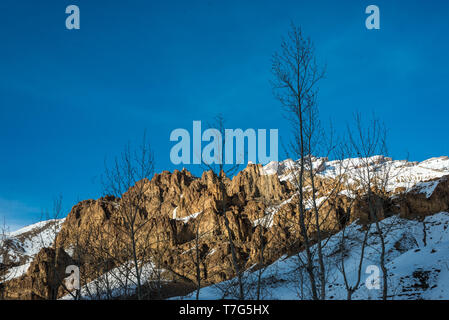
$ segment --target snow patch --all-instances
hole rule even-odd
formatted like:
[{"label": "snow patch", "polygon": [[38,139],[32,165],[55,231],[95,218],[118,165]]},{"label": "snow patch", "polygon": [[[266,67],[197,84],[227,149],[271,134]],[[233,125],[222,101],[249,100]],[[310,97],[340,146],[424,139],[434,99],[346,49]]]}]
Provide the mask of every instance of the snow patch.
[{"label": "snow patch", "polygon": [[190,219],[194,219],[203,212],[201,211],[202,212],[198,212],[182,218],[176,218],[176,220],[181,221],[185,223],[187,223]]}]

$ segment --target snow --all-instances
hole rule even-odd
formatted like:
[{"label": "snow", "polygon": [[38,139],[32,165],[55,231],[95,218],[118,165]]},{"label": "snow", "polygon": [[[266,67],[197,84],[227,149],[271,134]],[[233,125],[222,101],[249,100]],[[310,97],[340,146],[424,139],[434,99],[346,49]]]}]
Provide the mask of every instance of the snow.
[{"label": "snow", "polygon": [[11,237],[16,237],[24,234],[25,233],[32,231],[36,229],[42,228],[46,226],[50,223],[59,221],[61,224],[65,221],[65,217],[64,219],[52,219],[43,221],[24,227],[13,232],[8,233],[8,236]]},{"label": "snow", "polygon": [[275,161],[271,161],[263,167],[262,174],[265,175],[269,175],[278,174],[279,166],[279,162]]},{"label": "snow", "polygon": [[354,198],[356,197],[356,193],[355,195],[354,191],[350,190],[342,190],[342,191],[338,193],[341,195],[342,195],[346,196],[350,198]]},{"label": "snow", "polygon": [[257,219],[252,222],[254,227],[261,225],[265,227],[271,227],[273,224],[274,217],[285,204],[289,203],[294,199],[295,195],[290,198],[284,201],[278,205],[274,205],[267,208],[263,217]]},{"label": "snow", "polygon": [[[356,183],[359,176],[363,174],[364,166],[368,165],[373,173],[383,175],[389,174],[390,179],[387,186],[387,191],[393,191],[397,188],[401,187],[407,190],[411,190],[419,183],[431,180],[435,180],[449,174],[449,157],[443,157],[433,158],[419,162],[411,162],[404,160],[395,160],[383,156],[377,155],[366,159],[358,158],[350,158],[342,160],[334,160],[330,161],[326,158],[320,158],[312,157],[312,166],[314,171],[320,176],[324,178],[334,178],[343,173],[350,177],[349,182]],[[263,174],[273,174],[277,173],[281,181],[293,181],[295,177],[295,173],[299,168],[299,160],[295,161],[288,159],[280,162],[271,162],[263,167]],[[429,185],[428,191],[423,191],[427,194],[433,189]]]},{"label": "snow", "polygon": [[21,276],[26,273],[31,263],[32,262],[29,262],[25,264],[20,266],[10,268],[7,272],[3,278],[3,282],[4,280],[5,282]]},{"label": "snow", "polygon": [[[318,208],[330,198],[326,196],[322,196],[324,197],[320,197],[316,199],[315,198],[315,203],[317,207]],[[313,198],[309,198],[305,200],[305,209],[308,210],[313,209],[314,205],[314,203]]]},{"label": "snow", "polygon": [[[423,222],[401,219],[395,215],[380,222],[383,231],[386,235],[387,254],[386,258],[389,275],[389,299],[449,299],[449,213],[443,212],[426,218]],[[424,194],[428,198],[432,196],[442,177],[449,174],[449,157],[432,158],[421,162],[412,162],[379,156],[375,156],[368,159],[354,158],[330,161],[326,158],[312,158],[312,167],[317,174],[324,178],[334,178],[344,173],[350,177],[349,183],[357,183],[357,177],[363,174],[363,165],[368,164],[374,173],[388,174],[392,177],[386,188],[391,191],[401,187],[408,191],[412,191]],[[13,246],[8,255],[17,261],[25,261],[22,265],[9,269],[3,280],[13,279],[25,274],[33,258],[44,247],[50,246],[65,220],[61,219],[40,222],[7,234],[7,238]],[[265,284],[263,298],[286,299],[310,298],[308,278],[306,272],[298,272],[298,258],[305,259],[304,252],[294,256],[280,258],[263,272],[263,280]],[[82,287],[81,296],[86,299],[94,297],[99,298],[110,296],[117,297],[123,294],[124,282],[129,293],[136,289],[136,276],[129,272],[131,261],[112,270]],[[342,275],[340,247],[341,233],[337,233],[327,240],[323,241],[327,270],[328,286],[327,290],[327,299],[346,299],[346,292]],[[365,272],[370,265],[379,266],[379,240],[372,226],[362,269],[362,277],[359,288],[353,295],[353,299],[381,299],[381,290],[367,288],[365,282],[370,275]],[[346,233],[348,237],[345,248],[344,263],[350,285],[355,283],[363,233],[357,222],[347,227]],[[293,180],[299,167],[299,162],[288,159],[280,162],[272,161],[263,167],[262,175],[278,175],[281,181]],[[235,278],[226,282],[203,288],[200,295],[200,299],[236,298],[231,293],[224,293],[222,289],[223,285],[235,282]],[[254,226],[261,225],[271,227],[275,216],[282,207],[294,199],[295,195],[281,203],[268,207],[263,217],[252,222]],[[155,272],[162,272],[149,263],[143,266],[143,279],[151,282]],[[178,217],[176,206],[173,211],[172,218],[185,223],[198,217],[202,212],[198,212],[182,218]],[[353,191],[344,190],[339,193],[354,197]],[[245,278],[255,277],[257,273],[246,271]],[[318,207],[327,197],[320,197],[316,199]],[[181,299],[191,299],[195,295],[187,295]],[[254,291],[249,290],[248,296],[254,296]],[[62,299],[72,299],[69,294]],[[316,251],[316,244],[311,250]],[[0,239],[0,246],[4,244]],[[208,254],[213,254],[214,249]]]},{"label": "snow", "polygon": [[[95,299],[96,300],[117,298],[124,295],[128,296],[135,294],[137,286],[137,279],[133,262],[130,261],[113,269],[94,280],[82,286],[80,292],[80,299],[85,300]],[[147,263],[140,266],[141,282],[142,284],[153,281],[155,275],[159,275],[165,271],[164,269],[157,269],[153,263]],[[60,298],[60,300],[73,300],[74,298],[70,293]],[[162,280],[161,281],[166,282],[166,280]]]},{"label": "snow", "polygon": [[194,219],[203,212],[197,212],[185,217],[179,218],[177,216],[177,211],[178,207],[176,207],[173,211],[172,219],[174,220],[181,221],[185,223],[187,223],[190,219]]},{"label": "snow", "polygon": [[297,166],[295,162],[291,159],[287,159],[281,162],[276,161],[272,161],[265,165],[262,169],[262,174],[265,175],[279,174]]},{"label": "snow", "polygon": [[413,189],[417,191],[426,195],[426,198],[429,198],[433,193],[438,185],[440,181],[441,180],[435,180],[433,181],[421,182],[415,185]]},{"label": "snow", "polygon": [[[396,216],[385,219],[379,223],[385,236],[386,248],[386,267],[389,273],[388,282],[388,299],[403,300],[430,299],[449,299],[449,234],[447,230],[449,226],[449,213],[443,212],[425,218],[424,222],[402,219]],[[303,253],[289,257],[284,256],[268,267],[263,274],[264,288],[262,298],[267,299],[311,299],[307,273],[298,271],[298,257],[305,260],[305,253]],[[347,298],[344,280],[341,270],[340,232],[323,242],[323,250],[327,267],[327,279],[326,298],[333,300],[343,300]],[[380,270],[379,255],[380,249],[378,237],[374,226],[371,226],[363,264],[360,285],[353,295],[352,299],[382,299],[382,287],[369,289],[366,283],[370,276],[369,266],[374,266]],[[350,286],[356,283],[357,270],[360,257],[361,244],[364,233],[356,222],[346,228],[347,239],[344,251],[344,263]],[[236,284],[235,278],[222,283],[203,288],[200,292],[200,299],[211,299],[236,298],[231,289],[226,295],[222,288],[230,284]],[[255,273],[245,272],[244,279],[254,280],[257,275],[257,270]],[[255,297],[254,289],[249,289],[246,293],[248,298]],[[194,299],[194,293],[184,296],[173,299]],[[311,251],[316,252],[316,244]]]},{"label": "snow", "polygon": [[202,212],[198,212],[182,218],[176,218],[176,220],[181,221],[185,223],[187,223],[190,219],[194,219],[203,212],[201,211]]},{"label": "snow", "polygon": [[[16,231],[7,234],[5,240],[14,245],[7,253],[10,259],[16,262],[25,261],[22,265],[9,269],[5,277],[5,280],[10,280],[21,276],[26,273],[30,263],[34,257],[42,248],[51,246],[56,236],[65,220],[65,218],[61,219],[55,219],[43,221],[20,229]],[[0,240],[0,245],[3,246],[4,244],[2,240]]]},{"label": "snow", "polygon": [[421,167],[434,170],[439,170],[448,171],[449,169],[449,157],[445,156],[441,156],[443,157],[437,157],[428,159],[421,162],[420,165]]},{"label": "snow", "polygon": [[26,228],[20,229],[22,230],[27,230],[19,233],[20,230],[16,231],[11,236],[17,238],[21,236],[27,236],[25,233],[35,230],[39,228],[46,228],[34,236],[27,237],[23,244],[24,251],[26,255],[31,256],[35,255],[44,247],[49,247],[53,242],[56,235],[59,231],[65,219],[60,219],[58,220],[52,220],[44,221],[44,223],[39,223],[35,225],[32,229]]}]

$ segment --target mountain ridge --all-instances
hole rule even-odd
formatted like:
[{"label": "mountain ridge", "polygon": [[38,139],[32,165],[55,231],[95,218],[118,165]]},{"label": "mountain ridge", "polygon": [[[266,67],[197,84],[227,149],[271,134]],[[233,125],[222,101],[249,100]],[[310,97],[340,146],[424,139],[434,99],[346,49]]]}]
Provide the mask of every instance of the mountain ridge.
[{"label": "mountain ridge", "polygon": [[[232,267],[231,254],[226,238],[225,222],[219,212],[221,200],[216,176],[210,171],[203,173],[201,177],[195,177],[185,169],[155,174],[152,179],[139,182],[148,185],[147,200],[142,208],[146,213],[148,241],[154,241],[156,237],[164,237],[167,242],[163,258],[160,264],[164,266],[164,276],[169,280],[195,281],[195,265],[186,256],[196,238],[196,232],[201,233],[200,245],[203,259],[201,269],[203,285],[209,285],[232,279],[235,275]],[[294,219],[295,206],[294,173],[298,168],[298,162],[289,159],[270,163],[265,166],[250,164],[231,179],[225,178],[227,209],[226,213],[237,249],[237,256],[243,269],[247,270],[257,265],[260,240],[266,241],[265,264],[271,264],[284,255],[298,252],[298,230],[289,222]],[[376,155],[367,161],[373,170],[393,172],[394,180],[385,185],[389,195],[385,202],[383,219],[397,214],[400,218],[417,219],[449,210],[449,157],[438,157],[419,162],[410,162]],[[316,173],[319,192],[323,197],[320,209],[329,211],[328,217],[322,219],[323,230],[331,234],[337,232],[342,220],[337,216],[350,207],[352,211],[346,223],[367,223],[363,201],[357,194],[356,179],[361,164],[358,158],[330,161],[325,158],[313,158],[313,169]],[[41,247],[53,247],[60,249],[64,262],[74,258],[75,247],[87,247],[88,241],[100,243],[98,239],[100,230],[104,241],[119,246],[123,245],[115,239],[118,235],[115,219],[122,199],[113,197],[104,197],[96,200],[84,200],[74,206],[66,218],[59,223],[61,228],[54,233],[55,242]],[[40,292],[33,298],[45,298],[46,290],[30,288],[26,290],[22,287],[28,280],[43,277],[41,268],[34,275],[27,264],[35,263],[38,267],[43,259],[58,259],[58,253],[52,258],[51,252],[35,252],[26,264],[17,265],[17,277],[7,277],[5,284],[11,288],[11,298],[29,298],[32,292]],[[350,190],[340,187],[332,199],[325,196],[333,186],[333,181],[344,172],[346,176],[345,186],[350,186]],[[87,262],[83,260],[84,272],[93,274],[85,280],[92,280],[120,265],[116,263],[95,273]],[[64,293],[60,285],[55,285],[53,296],[61,297]],[[20,234],[10,232],[10,238],[17,238]],[[20,290],[28,292],[28,296],[20,295]],[[84,252],[86,256],[94,256],[92,252]],[[21,232],[26,233],[30,231],[26,228]]]}]

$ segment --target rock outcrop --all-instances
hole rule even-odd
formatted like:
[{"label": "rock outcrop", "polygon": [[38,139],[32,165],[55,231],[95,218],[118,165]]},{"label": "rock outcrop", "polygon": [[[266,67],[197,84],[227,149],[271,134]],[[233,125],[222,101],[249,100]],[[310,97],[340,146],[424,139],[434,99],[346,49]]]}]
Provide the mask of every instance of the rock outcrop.
[{"label": "rock outcrop", "polygon": [[66,273],[66,267],[74,263],[70,256],[61,248],[56,249],[50,248],[42,248],[30,265],[26,274],[18,278],[12,280],[6,283],[5,298],[8,299],[46,300],[56,299],[62,295],[67,293],[62,286],[63,280],[68,276]]},{"label": "rock outcrop", "polygon": [[[263,264],[269,264],[285,254],[291,254],[301,250],[302,238],[298,228],[298,199],[293,180],[285,178],[293,170],[284,163],[276,166],[271,164],[265,168],[251,164],[231,179],[224,178],[225,196],[220,193],[218,177],[211,171],[204,172],[201,177],[196,177],[186,170],[156,174],[151,180],[143,179],[120,198],[109,196],[94,200],[84,200],[72,208],[56,237],[54,249],[44,248],[35,257],[25,275],[5,283],[9,298],[20,299],[49,299],[59,297],[65,293],[60,282],[66,277],[65,268],[71,264],[79,264],[87,282],[93,280],[112,269],[128,262],[133,254],[150,260],[165,272],[164,278],[196,282],[198,260],[203,285],[219,282],[235,276],[225,219],[229,222],[229,230],[236,250],[235,254],[241,270],[260,264],[260,249],[264,249]],[[449,209],[449,175],[422,183],[409,190],[399,188],[385,193],[385,197],[379,197],[377,216],[382,219],[398,212],[405,218],[420,217]],[[370,223],[366,199],[361,195],[349,195],[342,186],[336,188],[334,179],[323,174],[316,177],[317,199],[322,234],[327,235],[339,231],[342,226],[355,221]],[[127,200],[141,186],[145,186],[144,201],[135,208],[137,229],[132,235],[135,241],[134,249],[131,245],[130,233],[123,231],[129,222],[123,217],[124,208],[129,205]],[[316,173],[325,172],[328,168],[326,160],[317,159]],[[313,241],[316,234],[314,224],[310,222],[308,232]],[[372,165],[378,165],[392,160],[388,158],[376,158]],[[312,221],[313,206],[306,206],[308,221]],[[323,200],[324,196],[331,193],[335,195]],[[305,193],[309,192],[310,185],[305,185]],[[224,200],[226,212],[222,212]]]}]

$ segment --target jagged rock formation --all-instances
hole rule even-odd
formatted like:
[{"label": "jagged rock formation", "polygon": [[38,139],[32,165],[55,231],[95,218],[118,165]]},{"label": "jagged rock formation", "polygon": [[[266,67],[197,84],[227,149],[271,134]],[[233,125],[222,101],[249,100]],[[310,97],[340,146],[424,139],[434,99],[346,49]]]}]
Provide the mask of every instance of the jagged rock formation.
[{"label": "jagged rock formation", "polygon": [[[287,160],[280,163],[270,163],[264,167],[251,164],[232,179],[226,178],[224,182],[226,190],[225,200],[221,195],[217,176],[210,171],[206,172],[200,177],[195,177],[187,170],[157,173],[150,181],[145,179],[138,183],[145,184],[145,203],[139,210],[138,222],[143,226],[137,236],[137,250],[160,251],[158,265],[165,270],[164,278],[196,282],[195,262],[199,255],[202,284],[206,285],[229,279],[235,275],[224,217],[221,211],[222,201],[226,201],[226,216],[229,222],[237,257],[241,268],[245,269],[258,264],[260,248],[264,246],[264,264],[272,263],[282,255],[296,252],[301,249],[301,238],[297,224],[297,199],[292,174],[297,168],[296,162]],[[85,200],[74,206],[56,236],[55,249],[42,249],[35,257],[26,274],[4,283],[8,298],[55,298],[64,294],[59,282],[65,277],[65,268],[74,262],[81,267],[87,283],[130,259],[126,238],[120,230],[126,223],[120,213],[124,198],[104,197],[97,200]],[[401,217],[410,218],[422,217],[449,209],[449,159],[444,157],[417,163],[396,161],[383,157],[373,157],[371,166],[382,168],[390,166],[397,170],[393,181],[388,185],[387,196],[382,199],[381,219],[399,213]],[[326,234],[337,232],[342,225],[358,220],[362,223],[369,222],[365,199],[358,193],[355,181],[353,191],[345,189],[349,184],[335,185],[335,180],[344,162],[329,161],[323,158],[316,158],[313,166],[317,174],[315,182],[321,199],[331,192],[336,195],[325,199],[319,209],[322,232]],[[353,179],[360,165],[355,161],[346,166],[345,175]],[[313,241],[315,230],[311,224],[308,231]],[[50,265],[58,266],[51,272]],[[133,187],[126,193],[133,194]]]},{"label": "jagged rock formation", "polygon": [[[444,176],[444,177],[417,184],[411,191],[406,193],[403,198],[399,200],[398,206],[400,206],[400,212],[402,217],[424,217],[430,214],[445,211],[449,211],[449,176]],[[432,193],[427,191],[432,190]]]},{"label": "jagged rock formation", "polygon": [[61,248],[56,249],[50,248],[43,248],[36,256],[30,265],[25,275],[7,282],[5,299],[52,300],[62,295],[64,291],[61,286],[66,275],[65,271],[67,266],[73,264],[71,257]]}]

